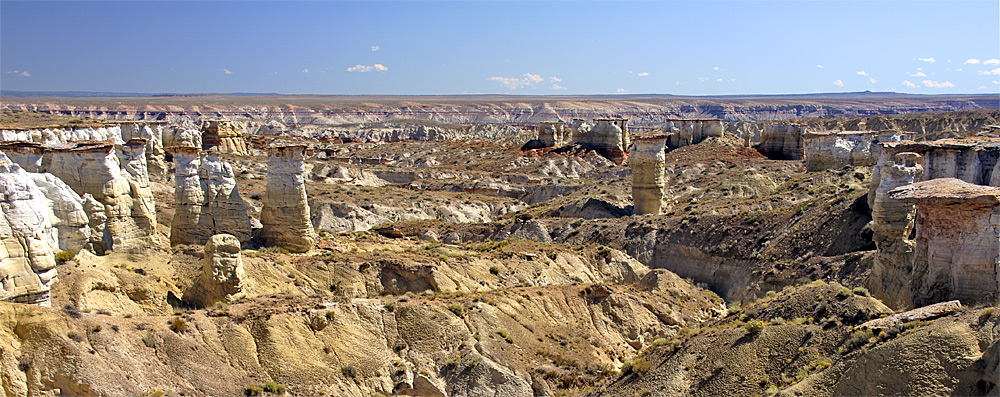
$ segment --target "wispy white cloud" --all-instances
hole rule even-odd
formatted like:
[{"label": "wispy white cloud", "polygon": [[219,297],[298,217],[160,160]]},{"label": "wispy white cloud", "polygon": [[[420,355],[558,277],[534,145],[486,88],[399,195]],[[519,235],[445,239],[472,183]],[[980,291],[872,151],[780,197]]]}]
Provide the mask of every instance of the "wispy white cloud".
[{"label": "wispy white cloud", "polygon": [[984,71],[982,70],[978,71],[977,74],[986,75],[1000,75],[1000,68],[996,68],[996,69]]},{"label": "wispy white cloud", "polygon": [[963,71],[965,70],[963,68],[958,68],[954,70],[960,72]]},{"label": "wispy white cloud", "polygon": [[12,74],[19,75],[25,77],[29,77],[32,75],[27,71],[14,70],[6,72],[8,74]]},{"label": "wispy white cloud", "polygon": [[901,83],[906,87],[913,88],[917,87],[917,85],[907,80],[905,80]]},{"label": "wispy white cloud", "polygon": [[978,59],[976,59],[970,58],[963,63],[966,64],[979,64],[982,62]]},{"label": "wispy white cloud", "polygon": [[550,76],[550,81],[554,83],[562,82],[563,81],[559,78],[554,76]]},{"label": "wispy white cloud", "polygon": [[567,89],[566,87],[558,85],[559,84],[553,84],[551,88],[551,89],[556,90],[563,90]]},{"label": "wispy white cloud", "polygon": [[371,47],[371,51],[374,52],[378,51],[381,48],[377,45]]},{"label": "wispy white cloud", "polygon": [[524,73],[521,77],[507,77],[495,76],[488,78],[488,80],[500,82],[504,86],[510,89],[516,89],[524,87],[532,87],[545,80],[540,75],[528,73]]},{"label": "wispy white cloud", "polygon": [[302,71],[302,73],[309,73],[309,69],[308,68],[304,68]]},{"label": "wispy white cloud", "polygon": [[991,82],[994,84],[1000,85],[1000,81],[994,80]]},{"label": "wispy white cloud", "polygon": [[619,88],[615,91],[618,93],[626,93],[627,91],[623,88]]},{"label": "wispy white cloud", "polygon": [[954,84],[948,81],[942,82],[935,81],[929,80],[923,80],[922,83],[925,87],[936,88],[954,88]]},{"label": "wispy white cloud", "polygon": [[876,84],[877,82],[877,80],[873,78],[869,78],[871,84]]},{"label": "wispy white cloud", "polygon": [[915,77],[924,77],[928,76],[924,73],[922,72],[918,72],[916,73],[910,74],[910,76]]},{"label": "wispy white cloud", "polygon": [[927,57],[929,58],[917,58],[918,61],[927,62],[931,63],[935,62],[935,59],[931,57]]},{"label": "wispy white cloud", "polygon": [[865,71],[861,70],[863,71],[858,71],[855,73],[862,76],[866,76],[868,75]]},{"label": "wispy white cloud", "polygon": [[721,78],[716,79],[717,82],[721,82],[724,80]]},{"label": "wispy white cloud", "polygon": [[644,77],[649,75],[649,73],[647,72],[641,72],[637,74],[639,75],[637,76]]},{"label": "wispy white cloud", "polygon": [[816,65],[817,68],[823,68],[825,67],[821,64]]},{"label": "wispy white cloud", "polygon": [[705,77],[699,77],[698,80],[703,82],[709,80],[709,78]]},{"label": "wispy white cloud", "polygon": [[232,72],[228,69],[224,68],[223,71],[223,73],[229,75],[227,74],[232,74]]},{"label": "wispy white cloud", "polygon": [[717,67],[713,67],[713,71],[714,70],[718,71],[719,69],[719,67],[715,66]]},{"label": "wispy white cloud", "polygon": [[843,81],[838,79],[839,80],[834,81],[833,84],[838,86],[843,87],[844,85]]},{"label": "wispy white cloud", "polygon": [[346,69],[346,71],[351,72],[360,72],[365,73],[363,72],[378,71],[387,71],[388,69],[387,67],[381,64],[376,64],[371,66],[363,65],[359,64],[355,66]]},{"label": "wispy white cloud", "polygon": [[990,59],[983,62],[984,65],[1000,65],[1000,59]]}]

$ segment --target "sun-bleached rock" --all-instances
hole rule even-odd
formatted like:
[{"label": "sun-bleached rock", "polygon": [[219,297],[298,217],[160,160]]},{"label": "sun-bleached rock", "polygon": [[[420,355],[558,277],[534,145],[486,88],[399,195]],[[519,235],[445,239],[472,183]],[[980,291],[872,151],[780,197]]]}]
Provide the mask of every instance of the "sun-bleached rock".
[{"label": "sun-bleached rock", "polygon": [[127,142],[133,139],[142,139],[146,141],[146,148],[145,152],[148,175],[154,180],[161,181],[165,181],[169,167],[165,159],[166,154],[164,150],[163,141],[164,131],[170,129],[167,122],[163,121],[121,121],[116,123],[122,128],[122,139]]},{"label": "sun-bleached rock", "polygon": [[170,239],[171,245],[182,244],[205,244],[213,235],[225,232],[234,236],[242,243],[247,243],[250,239],[251,225],[246,206],[238,191],[231,165],[223,160],[214,152],[206,154],[198,149],[189,147],[170,148],[175,164],[175,202],[176,208],[172,222]]},{"label": "sun-bleached rock", "polygon": [[78,252],[88,245],[90,237],[89,219],[83,205],[83,199],[60,179],[49,173],[28,173],[36,185],[43,193],[50,203],[51,214],[50,221],[55,230],[55,239],[60,250]]},{"label": "sun-bleached rock", "polygon": [[634,214],[643,215],[649,214],[658,215],[660,212],[665,184],[664,176],[665,156],[665,146],[668,135],[650,135],[636,138],[630,155],[629,164],[632,170],[632,194],[634,202]]},{"label": "sun-bleached rock", "polygon": [[911,282],[911,291],[914,305],[919,306],[955,299],[959,300],[968,305],[979,303],[995,305],[1000,297],[1000,203],[1000,188],[971,184],[955,178],[939,178],[900,187],[889,192],[890,198],[914,204],[917,208],[916,232],[916,243]]},{"label": "sun-bleached rock", "polygon": [[541,122],[538,129],[538,140],[542,143],[543,147],[552,147],[560,145],[565,141],[563,122]]},{"label": "sun-bleached rock", "polygon": [[800,160],[804,158],[803,140],[802,135],[808,130],[805,125],[791,123],[793,124],[778,124],[765,126],[760,134],[760,144],[757,149],[762,154],[772,159],[785,160]]},{"label": "sun-bleached rock", "polygon": [[105,206],[92,195],[88,193],[81,195],[83,208],[89,220],[90,238],[87,247],[99,255],[103,255],[107,248],[111,246],[111,238],[106,229],[107,215],[105,212]]},{"label": "sun-bleached rock", "polygon": [[108,141],[118,144],[124,143],[120,126],[108,123],[107,125],[76,127],[70,125],[45,128],[19,129],[8,129],[0,130],[0,141],[13,142],[17,141],[24,142],[32,142],[44,144],[54,144],[69,143],[81,141]]},{"label": "sun-bleached rock", "polygon": [[309,250],[315,243],[317,237],[310,220],[310,210],[306,193],[304,180],[305,168],[304,163],[306,147],[297,145],[271,147],[268,152],[268,173],[266,179],[266,193],[260,219],[263,226],[260,233],[262,239],[266,245],[282,247],[293,252],[304,252]]},{"label": "sun-bleached rock", "polygon": [[663,126],[663,131],[672,132],[666,144],[671,148],[676,148],[696,144],[710,137],[719,137],[723,136],[724,130],[723,121],[719,119],[668,119]]},{"label": "sun-bleached rock", "polygon": [[197,129],[185,129],[177,127],[179,128],[170,128],[163,131],[163,145],[165,148],[176,147],[187,147],[202,148],[202,132]]},{"label": "sun-bleached rock", "polygon": [[227,234],[217,234],[210,237],[204,247],[204,256],[202,268],[198,278],[190,289],[184,295],[184,300],[206,306],[222,301],[230,301],[238,298],[243,289],[245,274],[241,252],[241,242],[234,236]]},{"label": "sun-bleached rock", "polygon": [[104,245],[94,249],[100,251],[131,247],[141,248],[159,245],[155,240],[155,205],[145,169],[145,141],[133,140],[124,145],[119,152],[127,155],[125,166],[120,161],[113,144],[109,142],[90,142],[50,147],[45,156],[45,170],[56,176],[79,194],[90,194],[103,205],[106,218],[105,226],[96,232],[92,227],[92,233],[102,236],[102,240],[91,242]]},{"label": "sun-bleached rock", "polygon": [[27,172],[36,173],[43,172],[43,156],[44,150],[41,144],[33,142],[28,142],[18,141],[16,142],[4,142],[0,143],[0,151],[6,154],[9,160],[18,165]]},{"label": "sun-bleached rock", "polygon": [[630,145],[628,134],[627,119],[609,118],[594,119],[594,126],[587,124],[581,120],[574,120],[572,127],[572,144],[578,144],[592,149],[616,164],[623,164],[627,157],[627,149]]},{"label": "sun-bleached rock", "polygon": [[39,304],[43,306],[50,306],[49,294],[50,288],[56,277],[54,247],[54,230],[49,220],[51,212],[49,201],[26,172],[7,158],[4,154],[0,152],[0,300]]}]

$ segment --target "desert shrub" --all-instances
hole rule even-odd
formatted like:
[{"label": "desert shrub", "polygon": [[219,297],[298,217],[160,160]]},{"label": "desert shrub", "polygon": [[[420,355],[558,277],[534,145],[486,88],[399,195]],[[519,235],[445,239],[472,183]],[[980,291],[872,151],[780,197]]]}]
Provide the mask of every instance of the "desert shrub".
[{"label": "desert shrub", "polygon": [[262,385],[264,391],[269,393],[276,394],[284,394],[286,390],[286,385],[272,381],[267,381]]},{"label": "desert shrub", "polygon": [[18,360],[18,366],[19,370],[23,372],[27,372],[31,367],[31,358],[27,356],[21,356]]},{"label": "desert shrub", "polygon": [[341,368],[341,372],[344,377],[351,378],[356,378],[358,373],[356,368],[353,365],[350,364],[346,365]]},{"label": "desert shrub", "polygon": [[874,337],[874,332],[870,329],[864,329],[862,330],[855,331],[845,339],[844,346],[846,350],[852,350],[857,348],[863,346],[868,343],[870,339]]},{"label": "desert shrub", "polygon": [[762,331],[766,324],[763,321],[754,319],[747,322],[744,327],[749,334],[754,335]]},{"label": "desert shrub", "polygon": [[184,319],[180,317],[176,317],[170,324],[170,329],[177,333],[181,333],[186,331],[189,327],[187,323]]},{"label": "desert shrub", "polygon": [[390,302],[385,305],[386,310],[390,312],[394,312],[396,308],[396,303],[394,302]]},{"label": "desert shrub", "polygon": [[258,384],[252,384],[246,386],[244,390],[244,395],[248,397],[257,396],[263,396],[263,387]]},{"label": "desert shrub", "polygon": [[70,260],[74,259],[76,254],[71,251],[60,251],[55,255],[55,259],[57,264],[62,264]]},{"label": "desert shrub", "polygon": [[840,298],[846,298],[850,296],[851,296],[852,292],[851,290],[845,287],[841,287],[838,291],[837,296]]},{"label": "desert shrub", "polygon": [[448,307],[449,310],[458,316],[461,317],[463,316],[464,308],[460,303],[455,302],[455,303],[450,304]]},{"label": "desert shrub", "polygon": [[851,291],[856,295],[858,295],[867,297],[871,296],[869,291],[867,288],[863,287],[856,287]]},{"label": "desert shrub", "polygon": [[329,321],[333,321],[335,317],[335,312],[331,311],[327,311],[325,314],[326,319]]},{"label": "desert shrub", "polygon": [[147,335],[142,338],[142,340],[143,344],[148,347],[151,348],[155,347],[155,338],[151,335]]},{"label": "desert shrub", "polygon": [[652,364],[648,361],[641,357],[634,360],[629,360],[624,363],[621,371],[623,375],[633,374],[633,373],[640,376],[644,374],[651,368]]},{"label": "desert shrub", "polygon": [[70,339],[77,342],[81,342],[83,341],[83,337],[73,331],[69,331],[66,335]]},{"label": "desert shrub", "polygon": [[509,343],[513,344],[514,342],[511,336],[503,329],[499,329],[495,332]]},{"label": "desert shrub", "polygon": [[500,269],[496,266],[492,266],[489,268],[489,272],[494,275],[499,275],[500,271]]}]

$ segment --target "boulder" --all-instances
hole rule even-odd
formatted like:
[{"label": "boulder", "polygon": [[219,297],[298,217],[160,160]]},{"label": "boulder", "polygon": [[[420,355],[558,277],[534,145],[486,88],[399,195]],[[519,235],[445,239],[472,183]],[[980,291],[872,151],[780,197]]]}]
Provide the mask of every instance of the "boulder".
[{"label": "boulder", "polygon": [[201,272],[192,288],[183,295],[185,300],[203,306],[208,306],[220,301],[232,301],[238,298],[243,289],[245,274],[242,259],[240,241],[235,236],[227,234],[217,234],[210,237],[204,248],[204,257]]}]

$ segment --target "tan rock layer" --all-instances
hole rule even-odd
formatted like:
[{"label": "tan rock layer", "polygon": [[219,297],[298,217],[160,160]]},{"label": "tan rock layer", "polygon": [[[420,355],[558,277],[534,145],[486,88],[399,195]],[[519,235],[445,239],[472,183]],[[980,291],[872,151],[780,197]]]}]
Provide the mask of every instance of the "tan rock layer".
[{"label": "tan rock layer", "polygon": [[266,245],[279,246],[294,252],[306,252],[315,244],[316,235],[310,220],[310,212],[304,183],[305,165],[304,167],[305,147],[299,146],[271,147],[268,160],[269,169],[266,179],[266,193],[260,219],[262,224],[261,237]]}]

